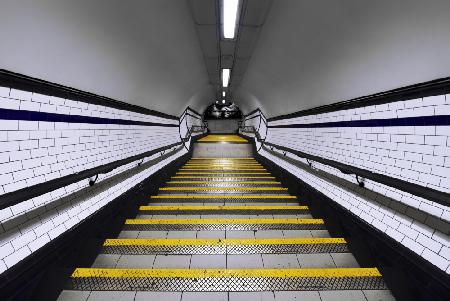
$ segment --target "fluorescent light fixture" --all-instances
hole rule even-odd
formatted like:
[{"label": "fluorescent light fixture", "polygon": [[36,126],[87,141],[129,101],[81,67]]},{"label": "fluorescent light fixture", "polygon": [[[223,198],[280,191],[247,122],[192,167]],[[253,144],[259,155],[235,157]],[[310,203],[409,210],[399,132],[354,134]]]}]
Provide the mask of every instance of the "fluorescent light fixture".
[{"label": "fluorescent light fixture", "polygon": [[239,0],[222,0],[223,18],[223,35],[225,39],[233,39],[235,36],[236,27],[237,23],[237,16],[239,4]]},{"label": "fluorescent light fixture", "polygon": [[222,93],[223,98],[224,97],[225,97],[226,92],[224,90]]},{"label": "fluorescent light fixture", "polygon": [[222,79],[223,87],[228,87],[229,80],[230,76],[230,69],[222,69]]},{"label": "fluorescent light fixture", "polygon": [[224,100],[223,98],[222,103],[225,104],[225,99]]}]

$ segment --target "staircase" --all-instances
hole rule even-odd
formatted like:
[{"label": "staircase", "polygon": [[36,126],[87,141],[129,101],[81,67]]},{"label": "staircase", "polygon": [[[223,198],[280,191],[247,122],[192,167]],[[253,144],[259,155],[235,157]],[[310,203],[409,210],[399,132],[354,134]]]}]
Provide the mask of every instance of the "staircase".
[{"label": "staircase", "polygon": [[[313,217],[297,197],[289,195],[288,190],[261,165],[254,158],[216,158],[194,157],[183,166],[164,187],[159,188],[159,194],[149,198],[147,205],[141,206],[139,215],[134,219],[126,220],[124,227],[118,238],[106,240],[101,252],[91,268],[76,268],[58,301],[86,300],[90,301],[109,300],[133,301],[154,300],[194,301],[211,300],[250,301],[255,300],[276,301],[287,300],[329,301],[336,300],[357,301],[394,300],[377,268],[361,268],[349,251],[344,238],[331,238],[322,219]],[[208,143],[216,143],[212,138]],[[228,139],[221,137],[222,142]]]}]

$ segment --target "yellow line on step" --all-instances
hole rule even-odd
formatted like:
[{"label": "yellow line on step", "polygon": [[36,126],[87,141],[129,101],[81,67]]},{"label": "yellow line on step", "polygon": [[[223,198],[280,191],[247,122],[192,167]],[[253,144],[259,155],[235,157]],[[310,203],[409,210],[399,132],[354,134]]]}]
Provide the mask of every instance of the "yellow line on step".
[{"label": "yellow line on step", "polygon": [[295,218],[291,219],[127,219],[124,224],[131,225],[147,225],[180,224],[187,225],[185,224],[193,225],[191,224],[202,225],[231,224],[236,224],[245,225],[249,224],[253,225],[264,224],[287,224],[316,225],[320,225],[325,223],[322,219],[314,219],[310,218],[304,219],[298,219]]},{"label": "yellow line on step", "polygon": [[271,181],[236,181],[238,182],[232,181],[169,181],[165,183],[168,184],[208,184],[212,185],[221,184],[227,184],[227,185],[231,184],[235,185],[242,184],[262,184],[266,185],[273,184],[281,184],[281,182]]},{"label": "yellow line on step", "polygon": [[270,173],[268,172],[232,172],[224,170],[220,171],[212,172],[196,172],[190,171],[188,172],[184,171],[175,173],[178,175],[195,175],[204,174],[208,175],[221,174],[225,175],[230,174],[237,174],[244,175],[242,174],[255,175],[270,175]]},{"label": "yellow line on step", "polygon": [[296,196],[284,195],[245,195],[241,196],[231,195],[182,195],[171,194],[167,195],[161,195],[151,196],[152,199],[175,199],[179,198],[188,199],[231,199],[235,198],[242,199],[294,199],[298,198]]},{"label": "yellow line on step", "polygon": [[138,210],[145,211],[172,211],[187,210],[191,211],[200,210],[221,210],[225,211],[230,210],[257,210],[261,211],[268,210],[308,210],[308,206],[288,206],[284,205],[270,206],[232,206],[234,205],[226,206],[204,205],[196,205],[174,206],[162,206],[156,205],[158,206],[140,206]]},{"label": "yellow line on step", "polygon": [[[220,176],[215,177],[211,177],[195,176],[173,176],[170,178],[179,179],[185,179],[189,178],[198,179],[217,179],[221,178],[225,179],[229,178],[238,179],[275,179],[275,177],[271,176],[254,176],[256,177],[250,176],[247,177],[243,176],[224,176],[218,177]],[[248,182],[252,183],[251,181]]]},{"label": "yellow line on step", "polygon": [[271,238],[267,239],[262,239],[108,239],[104,242],[103,246],[209,246],[256,245],[296,245],[301,244],[305,245],[320,244],[346,244],[345,238]]},{"label": "yellow line on step", "polygon": [[88,278],[92,277],[101,278],[230,278],[232,277],[243,278],[247,277],[252,278],[330,278],[359,277],[382,277],[377,268],[321,268],[299,269],[124,269],[102,268],[77,268],[70,277],[75,278]]},{"label": "yellow line on step", "polygon": [[285,191],[289,190],[287,188],[279,187],[162,187],[158,189],[161,191],[177,191],[181,190],[190,191],[212,191],[218,190],[239,191]]}]

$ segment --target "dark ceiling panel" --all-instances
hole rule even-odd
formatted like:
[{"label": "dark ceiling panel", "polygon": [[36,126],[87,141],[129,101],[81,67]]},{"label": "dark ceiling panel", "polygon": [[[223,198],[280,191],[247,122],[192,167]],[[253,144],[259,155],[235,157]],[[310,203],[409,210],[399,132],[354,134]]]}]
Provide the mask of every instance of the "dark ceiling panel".
[{"label": "dark ceiling panel", "polygon": [[234,55],[235,47],[236,44],[234,40],[222,40],[220,43],[221,54],[224,55]]},{"label": "dark ceiling panel", "polygon": [[242,75],[244,74],[247,68],[249,61],[248,59],[236,59],[233,68],[233,76]]},{"label": "dark ceiling panel", "polygon": [[237,52],[236,56],[239,58],[250,58],[251,55],[258,39],[260,30],[260,27],[241,27],[241,29],[239,35],[239,39],[237,47]]},{"label": "dark ceiling panel", "polygon": [[197,26],[197,30],[199,37],[200,44],[204,55],[206,58],[217,57],[219,54],[217,47],[218,46],[217,39],[217,35],[216,26],[214,25],[203,25],[201,26]]},{"label": "dark ceiling panel", "polygon": [[221,58],[221,68],[227,68],[231,69],[233,67],[233,63],[234,57],[233,55],[223,55]]},{"label": "dark ceiling panel", "polygon": [[194,20],[196,24],[211,25],[215,25],[217,20],[216,11],[216,2],[218,1],[212,0],[188,0],[193,16]]},{"label": "dark ceiling panel", "polygon": [[247,0],[245,6],[245,7],[240,24],[246,26],[261,26],[263,25],[273,0]]}]

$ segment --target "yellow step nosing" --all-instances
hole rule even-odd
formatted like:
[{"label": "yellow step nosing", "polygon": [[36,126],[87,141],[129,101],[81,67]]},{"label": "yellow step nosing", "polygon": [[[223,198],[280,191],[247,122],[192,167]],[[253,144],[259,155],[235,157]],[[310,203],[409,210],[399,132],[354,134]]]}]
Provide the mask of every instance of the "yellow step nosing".
[{"label": "yellow step nosing", "polygon": [[254,167],[257,168],[262,168],[265,166],[253,164],[186,164],[181,167],[184,168],[191,167],[189,168],[196,167],[201,167],[210,168],[208,167],[221,168],[243,167],[250,168]]},{"label": "yellow step nosing", "polygon": [[103,246],[211,246],[256,245],[290,245],[303,244],[307,245],[318,244],[346,244],[345,238],[272,238],[254,239],[256,238],[232,239],[151,239],[139,238],[137,239],[106,239]]},{"label": "yellow step nosing", "polygon": [[192,160],[256,160],[255,158],[251,157],[193,157],[189,159]]},{"label": "yellow step nosing", "polygon": [[195,191],[199,190],[200,191],[205,190],[203,191],[226,190],[247,191],[258,191],[262,190],[271,191],[285,191],[289,190],[287,188],[279,187],[162,187],[158,190],[165,191],[176,191],[180,190],[180,191],[184,190],[189,191]]},{"label": "yellow step nosing", "polygon": [[172,194],[170,195],[162,195],[152,196],[150,197],[154,199],[163,198],[171,199],[170,198],[189,198],[195,199],[210,198],[214,199],[217,198],[217,199],[221,198],[225,199],[230,198],[239,198],[246,199],[244,198],[253,199],[271,199],[275,198],[282,199],[297,199],[297,197],[295,196],[281,195],[246,195],[242,196],[230,195],[186,195],[178,195]]},{"label": "yellow step nosing", "polygon": [[191,224],[204,225],[227,224],[239,224],[243,225],[250,224],[254,225],[261,224],[293,224],[316,225],[321,225],[325,222],[321,219],[317,219],[307,218],[303,219],[297,218],[288,219],[283,219],[127,219],[124,224],[131,225],[151,225],[174,224]]},{"label": "yellow step nosing", "polygon": [[272,173],[266,172],[232,172],[224,170],[220,171],[214,172],[203,172],[195,171],[197,172],[192,171],[188,172],[184,171],[175,173],[178,175],[196,175],[203,174],[207,175],[222,174],[241,174],[256,175],[269,175]]},{"label": "yellow step nosing", "polygon": [[366,277],[381,277],[381,274],[377,268],[321,268],[287,269],[126,269],[104,268],[77,268],[71,275],[72,278],[88,278],[92,277],[105,278],[193,278],[229,278],[233,277],[246,278],[256,277],[279,278],[323,278]]},{"label": "yellow step nosing", "polygon": [[281,184],[281,182],[273,181],[169,181],[165,183],[168,184],[208,184],[212,185],[219,184],[228,184],[226,185],[235,184],[233,185],[242,184],[267,184],[265,185],[272,184]]},{"label": "yellow step nosing", "polygon": [[196,179],[205,178],[209,178],[213,179],[218,178],[234,178],[238,179],[242,178],[243,179],[254,178],[271,179],[275,179],[275,177],[271,176],[258,176],[254,177],[250,176],[247,177],[243,176],[224,176],[218,177],[220,176],[215,177],[191,176],[173,176],[170,178],[192,178]]},{"label": "yellow step nosing", "polygon": [[308,210],[308,206],[292,206],[288,205],[266,206],[262,205],[254,206],[251,205],[247,206],[232,205],[228,206],[204,205],[194,205],[172,206],[157,205],[153,206],[140,206],[138,210],[145,211],[161,211],[165,210],[169,211],[190,210],[194,211],[197,210],[225,210],[223,211],[230,210],[262,210],[260,211],[269,210]]}]

